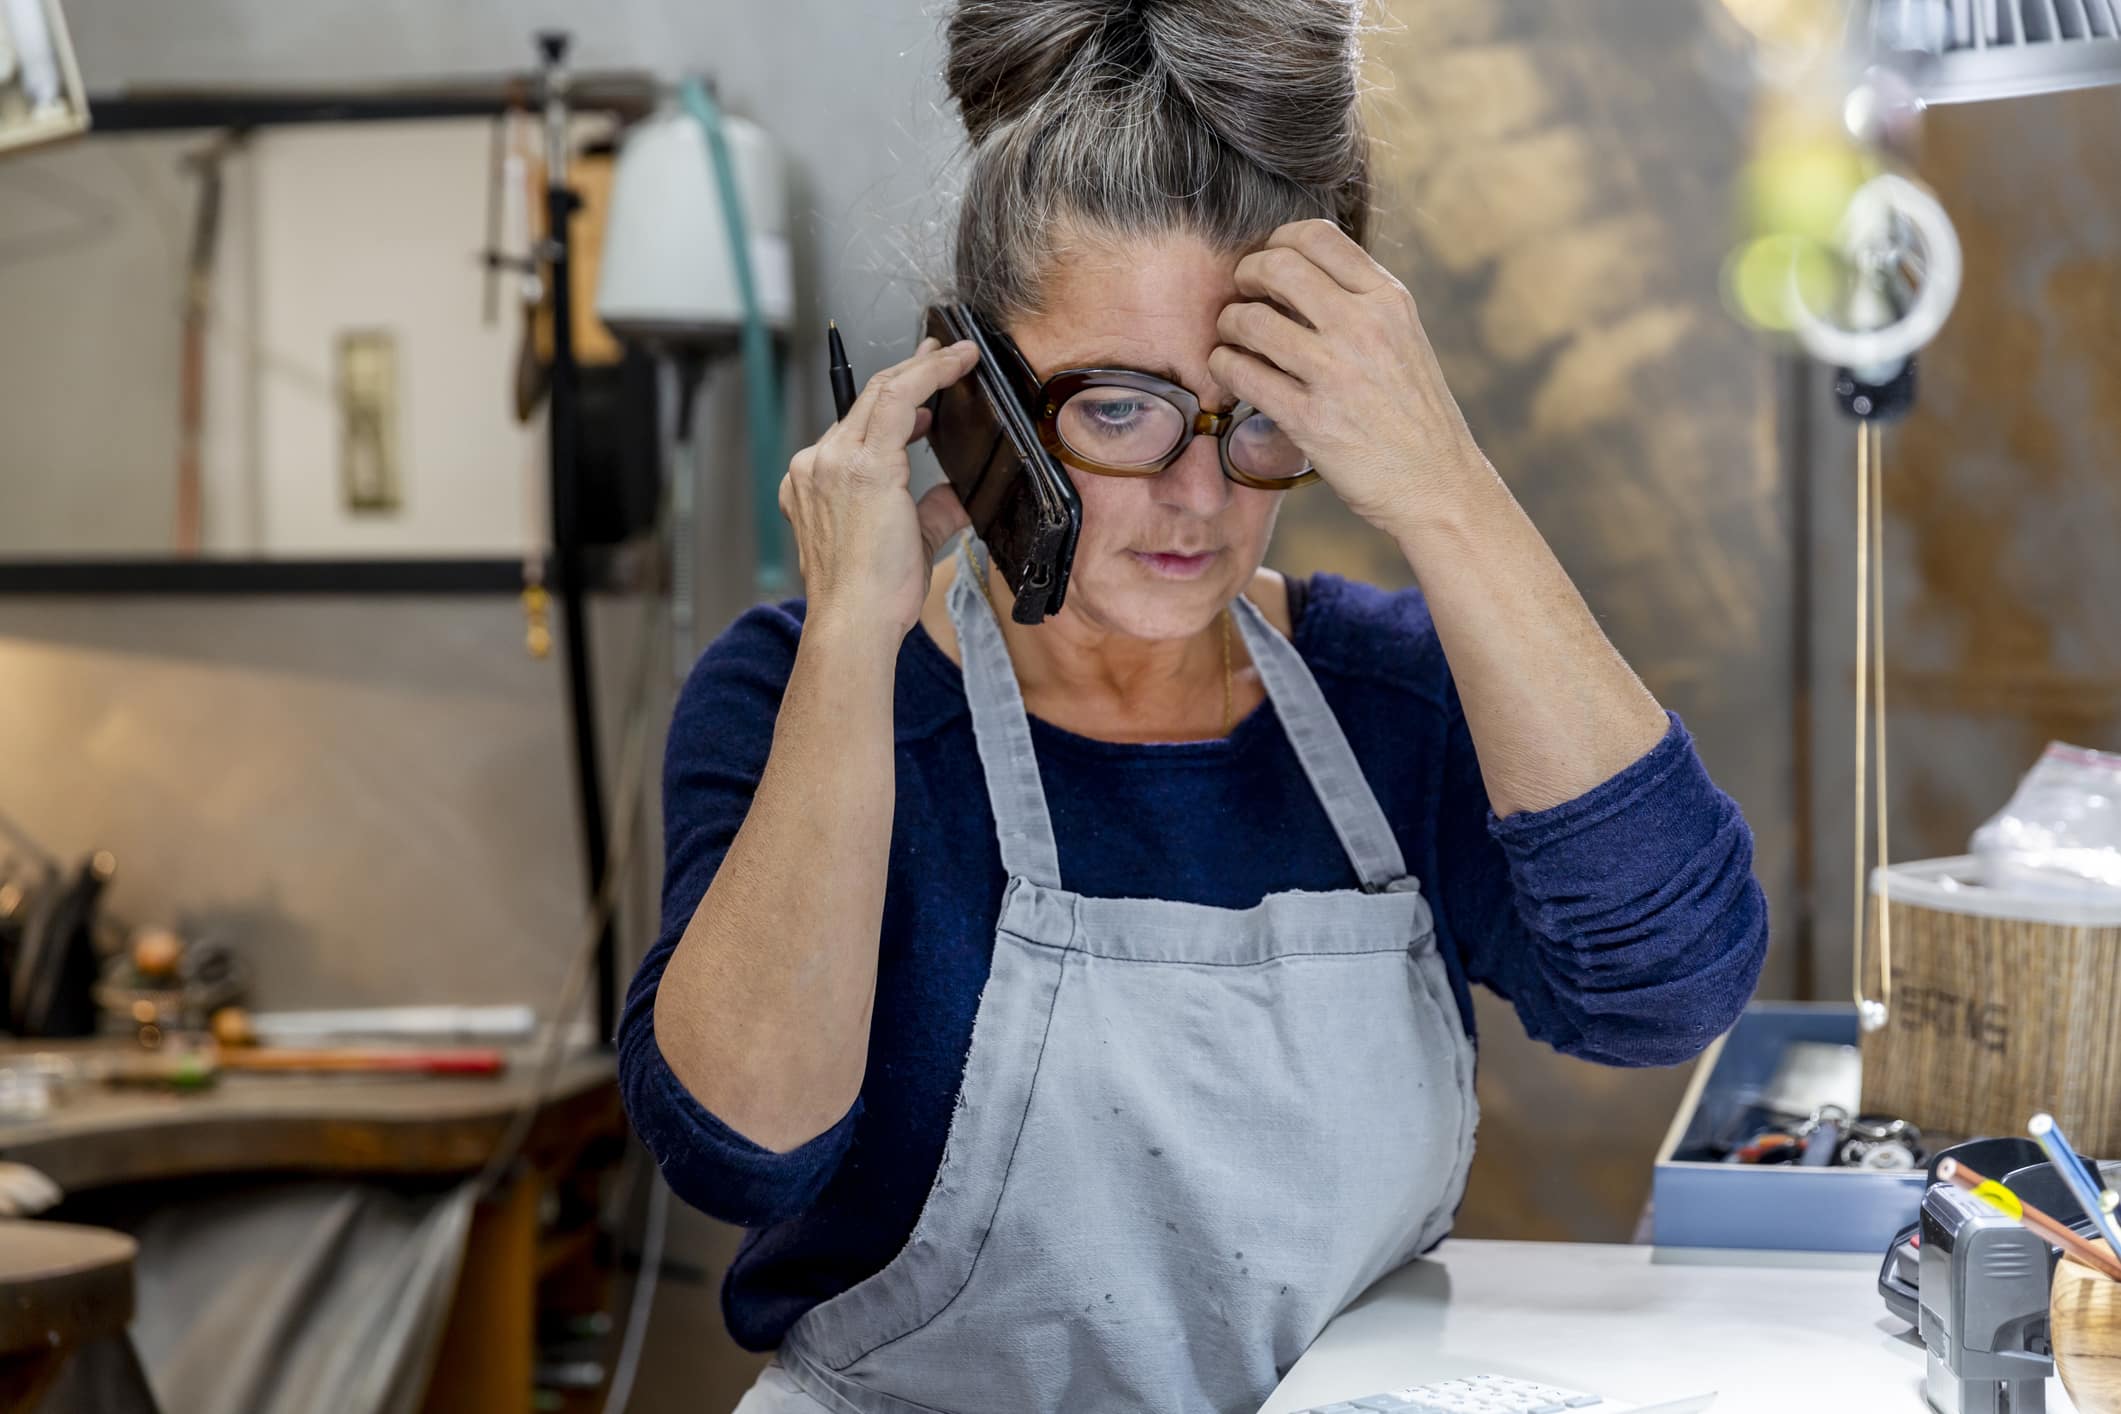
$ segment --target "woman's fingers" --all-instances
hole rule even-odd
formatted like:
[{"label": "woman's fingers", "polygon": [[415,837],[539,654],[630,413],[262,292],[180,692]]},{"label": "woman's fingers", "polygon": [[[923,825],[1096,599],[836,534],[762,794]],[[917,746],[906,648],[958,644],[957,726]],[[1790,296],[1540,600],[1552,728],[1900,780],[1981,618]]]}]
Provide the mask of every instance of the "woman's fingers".
[{"label": "woman's fingers", "polygon": [[[928,434],[934,417],[925,405],[911,406],[910,416],[900,416],[902,404],[917,398],[922,405],[935,389],[953,382],[971,367],[971,345],[956,350],[939,348],[936,340],[928,339],[913,358],[876,375],[844,419],[834,424],[818,442],[796,452],[778,486],[777,503],[783,516],[792,520],[804,494],[840,470],[885,464],[906,470],[905,447]],[[891,427],[905,427],[894,456],[875,457],[869,444],[852,431],[856,426],[876,425],[880,410]]]},{"label": "woman's fingers", "polygon": [[1395,278],[1334,223],[1320,218],[1285,224],[1273,232],[1266,243],[1266,249],[1286,248],[1298,252],[1345,289],[1355,294],[1369,294],[1396,283]]},{"label": "woman's fingers", "polygon": [[818,449],[817,444],[799,450],[791,459],[788,471],[781,479],[778,489],[777,503],[783,516],[793,521],[795,500],[800,484],[807,482],[813,473]]},{"label": "woman's fingers", "polygon": [[1342,306],[1348,291],[1305,255],[1290,247],[1272,247],[1247,254],[1234,269],[1237,291],[1253,300],[1269,300],[1299,315],[1314,330],[1332,328],[1336,322],[1336,306]]},{"label": "woman's fingers", "polygon": [[931,337],[922,340],[911,357],[880,371],[869,379],[846,415],[834,423],[820,440],[821,447],[829,443],[838,451],[852,449],[863,441],[881,390],[902,370],[924,358],[940,347],[939,341]]},{"label": "woman's fingers", "polygon": [[971,343],[944,348],[930,338],[910,358],[875,375],[848,412],[814,445],[796,454],[780,489],[779,502],[794,528],[799,564],[815,615],[826,609],[881,617],[903,633],[917,619],[935,549],[967,523],[963,509],[947,486],[917,501],[909,493],[908,444],[928,431],[933,417],[922,405],[973,368],[978,353]]},{"label": "woman's fingers", "polygon": [[954,536],[970,525],[969,518],[954,487],[945,480],[922,495],[916,503],[916,509],[928,560],[932,564],[943,547]]},{"label": "woman's fingers", "polygon": [[1308,380],[1323,371],[1327,355],[1321,334],[1302,326],[1269,304],[1254,301],[1227,304],[1218,316],[1217,331],[1223,344],[1246,349],[1299,379]]},{"label": "woman's fingers", "polygon": [[[933,349],[878,376],[876,396],[862,440],[864,447],[874,453],[901,453],[919,434],[919,416],[925,404],[940,390],[955,383],[971,371],[977,362],[977,346],[967,340],[945,348]],[[902,455],[897,458],[899,465],[905,464]]]},{"label": "woman's fingers", "polygon": [[[830,444],[835,455],[843,457],[859,449],[861,445],[859,439],[855,439],[837,422],[819,442],[801,450],[791,465],[791,475],[807,479],[813,474],[817,455]],[[913,429],[906,445],[924,439],[932,427],[933,415],[927,406],[923,406],[916,411]],[[784,476],[782,510],[787,512],[786,487],[790,478]],[[848,423],[854,420],[855,410],[850,408]]]},{"label": "woman's fingers", "polygon": [[1292,430],[1304,424],[1310,395],[1305,386],[1280,368],[1245,349],[1222,344],[1210,351],[1207,367],[1218,385]]}]

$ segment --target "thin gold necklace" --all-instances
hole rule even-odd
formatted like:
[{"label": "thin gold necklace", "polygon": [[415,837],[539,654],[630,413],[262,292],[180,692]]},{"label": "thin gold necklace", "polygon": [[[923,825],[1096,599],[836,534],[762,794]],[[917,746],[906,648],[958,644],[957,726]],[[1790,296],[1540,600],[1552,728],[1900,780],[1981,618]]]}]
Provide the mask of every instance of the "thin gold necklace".
[{"label": "thin gold necklace", "polygon": [[[1234,728],[1234,680],[1231,621],[1233,616],[1227,605],[1219,617],[1222,667],[1222,737],[1228,737]],[[999,623],[1000,615],[991,593],[986,566],[982,563],[973,566],[981,592]]]},{"label": "thin gold necklace", "polygon": [[1221,615],[1222,692],[1223,712],[1222,737],[1229,737],[1234,727],[1234,697],[1233,684],[1231,610],[1227,604]]}]

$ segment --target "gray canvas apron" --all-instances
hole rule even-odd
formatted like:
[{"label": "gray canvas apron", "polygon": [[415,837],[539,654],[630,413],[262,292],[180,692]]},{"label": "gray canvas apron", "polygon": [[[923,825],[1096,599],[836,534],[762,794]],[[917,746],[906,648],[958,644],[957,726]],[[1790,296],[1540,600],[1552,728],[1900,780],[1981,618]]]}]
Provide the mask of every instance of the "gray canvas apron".
[{"label": "gray canvas apron", "polygon": [[[1026,714],[999,627],[966,563],[949,594],[973,724],[1009,879],[960,1093],[939,1172],[908,1244],[880,1273],[803,1315],[737,1414],[1081,1414],[1133,1410],[1250,1414],[1328,1320],[1371,1282],[1444,1236],[1462,1192],[1476,1124],[1471,1051],[1438,954],[1430,911],[1351,749],[1301,657],[1247,600],[1236,601],[1237,622],[1277,714],[1363,886],[1359,890],[1276,893],[1243,910],[1164,900],[1084,897],[1064,890]],[[1199,820],[1202,848],[1244,850],[1261,836],[1240,820]]]}]

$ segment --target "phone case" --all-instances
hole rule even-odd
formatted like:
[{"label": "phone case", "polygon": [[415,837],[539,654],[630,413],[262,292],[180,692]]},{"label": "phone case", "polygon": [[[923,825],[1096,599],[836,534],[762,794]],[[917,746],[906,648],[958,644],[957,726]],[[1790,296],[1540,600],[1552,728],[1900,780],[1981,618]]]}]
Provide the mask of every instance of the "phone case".
[{"label": "phone case", "polygon": [[[1040,443],[1034,423],[1011,388],[1004,361],[1018,356],[975,315],[959,305],[931,307],[924,331],[947,344],[970,338],[980,349],[980,363],[969,377],[976,399],[952,398],[940,393],[930,405],[936,420],[929,439],[943,469],[964,504],[971,523],[1015,594],[1014,620],[1034,625],[1064,606],[1081,520],[1081,501],[1067,475]],[[959,425],[966,418],[977,418],[977,425]]]}]

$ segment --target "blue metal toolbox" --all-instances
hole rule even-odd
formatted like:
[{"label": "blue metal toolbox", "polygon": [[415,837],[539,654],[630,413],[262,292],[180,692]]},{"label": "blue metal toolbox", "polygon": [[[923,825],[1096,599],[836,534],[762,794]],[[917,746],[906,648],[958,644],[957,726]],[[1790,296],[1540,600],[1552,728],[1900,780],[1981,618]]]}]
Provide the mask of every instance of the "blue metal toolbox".
[{"label": "blue metal toolbox", "polygon": [[1924,1190],[1923,1170],[1883,1172],[1853,1168],[1726,1164],[1701,1157],[1745,1125],[1772,1080],[1788,1046],[1803,1041],[1855,1046],[1859,1032],[1853,1005],[1761,1002],[1750,1005],[1736,1026],[1704,1055],[1657,1157],[1653,1176],[1651,1234],[1656,1245],[1884,1253],[1896,1231],[1914,1221]]}]

